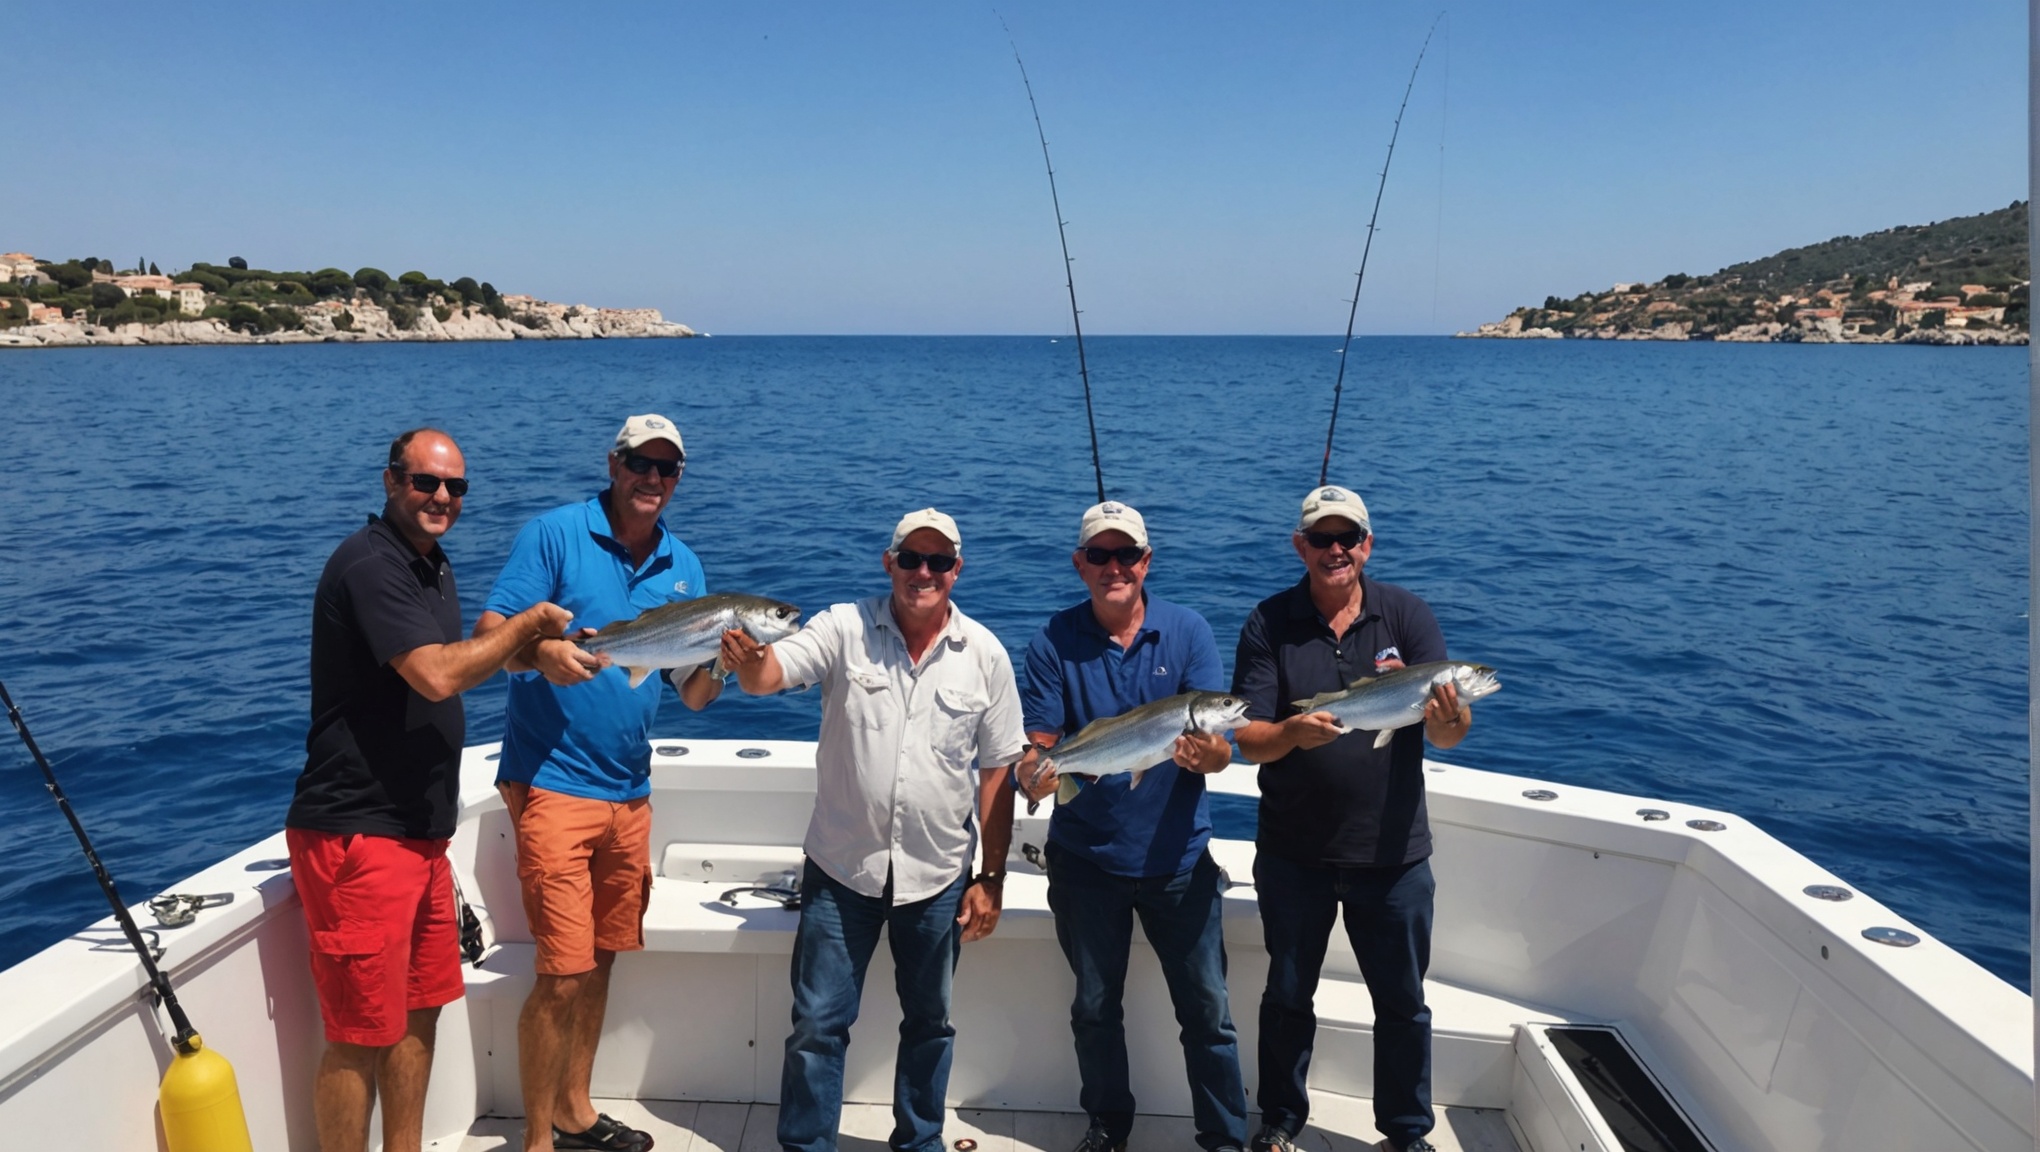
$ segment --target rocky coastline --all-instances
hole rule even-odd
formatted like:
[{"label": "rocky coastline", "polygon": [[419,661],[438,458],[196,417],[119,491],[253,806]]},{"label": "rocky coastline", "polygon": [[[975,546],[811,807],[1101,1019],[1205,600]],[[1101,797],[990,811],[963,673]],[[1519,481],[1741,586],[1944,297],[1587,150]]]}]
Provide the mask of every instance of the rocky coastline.
[{"label": "rocky coastline", "polygon": [[262,334],[231,327],[219,318],[204,318],[100,326],[78,319],[55,320],[0,330],[0,348],[198,345],[254,345],[377,342],[435,342],[692,337],[700,335],[686,325],[667,321],[657,309],[608,309],[521,299],[515,316],[500,318],[478,308],[448,309],[444,320],[433,310],[420,310],[408,328],[400,327],[385,308],[357,298],[343,303],[327,301],[297,309],[303,327]]},{"label": "rocky coastline", "polygon": [[1654,281],[1622,284],[1569,297],[1547,296],[1542,305],[1516,308],[1505,318],[1457,335],[1470,338],[1701,341],[1744,343],[1895,344],[1958,346],[2028,345],[2031,282],[2025,202],[2016,201],[2003,208],[1975,215],[1830,239],[1696,276],[1675,273]]},{"label": "rocky coastline", "polygon": [[1788,324],[1775,321],[1737,326],[1724,332],[1696,331],[1694,323],[1675,321],[1647,328],[1609,327],[1559,329],[1525,325],[1522,316],[1512,316],[1502,321],[1483,324],[1473,331],[1454,334],[1461,338],[1516,339],[1577,339],[1633,341],[1705,341],[1738,343],[1895,344],[1954,346],[2004,345],[2021,347],[2029,343],[2028,331],[2007,329],[1913,328],[1875,332],[1846,328],[1838,318],[1822,317]]}]

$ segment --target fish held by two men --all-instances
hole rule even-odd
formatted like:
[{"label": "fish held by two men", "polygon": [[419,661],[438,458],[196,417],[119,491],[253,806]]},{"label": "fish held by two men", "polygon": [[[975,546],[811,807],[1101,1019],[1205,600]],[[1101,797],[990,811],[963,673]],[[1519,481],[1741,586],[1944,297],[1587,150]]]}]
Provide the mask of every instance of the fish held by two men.
[{"label": "fish held by two men", "polygon": [[1392,740],[1395,730],[1421,722],[1426,702],[1436,685],[1454,683],[1461,702],[1470,702],[1492,694],[1502,688],[1493,668],[1485,665],[1458,661],[1440,661],[1420,664],[1354,680],[1347,689],[1293,702],[1300,713],[1328,713],[1347,729],[1378,732],[1373,748],[1383,748]]},{"label": "fish held by two men", "polygon": [[614,622],[575,643],[591,654],[608,656],[612,664],[626,670],[631,688],[637,688],[654,670],[689,668],[718,659],[723,633],[740,629],[762,644],[769,644],[797,632],[800,610],[794,605],[767,598],[737,593],[715,593],[693,599],[669,603],[649,610],[629,620]]},{"label": "fish held by two men", "polygon": [[1246,700],[1227,693],[1192,691],[1153,702],[1120,715],[1093,721],[1072,737],[1043,752],[1042,767],[1054,769],[1061,777],[1057,793],[1058,803],[1069,803],[1083,787],[1075,776],[1099,777],[1123,773],[1131,773],[1130,787],[1137,787],[1145,771],[1171,759],[1177,738],[1190,733],[1224,733],[1246,725]]}]

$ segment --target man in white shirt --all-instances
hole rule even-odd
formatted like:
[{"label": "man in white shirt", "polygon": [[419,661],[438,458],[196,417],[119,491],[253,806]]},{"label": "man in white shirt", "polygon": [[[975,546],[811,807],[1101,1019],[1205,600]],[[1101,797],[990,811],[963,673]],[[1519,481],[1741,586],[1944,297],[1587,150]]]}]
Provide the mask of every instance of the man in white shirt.
[{"label": "man in white shirt", "polygon": [[[765,648],[738,631],[727,634],[722,657],[751,695],[820,684],[824,712],[817,752],[817,800],[805,842],[802,913],[792,959],[793,1029],[785,1048],[777,1139],[789,1152],[832,1152],[836,1147],[847,1045],[881,927],[888,934],[903,1018],[896,1061],[892,1147],[897,1152],[940,1152],[954,1029],[949,1020],[951,980],[962,943],[988,936],[997,924],[1012,817],[1008,770],[1029,751],[1010,659],[995,636],[950,604],[950,594],[962,567],[960,535],[952,518],[930,507],[902,518],[883,557],[891,594],[830,607],[793,636]],[[983,868],[970,875],[971,852],[981,836]]]}]

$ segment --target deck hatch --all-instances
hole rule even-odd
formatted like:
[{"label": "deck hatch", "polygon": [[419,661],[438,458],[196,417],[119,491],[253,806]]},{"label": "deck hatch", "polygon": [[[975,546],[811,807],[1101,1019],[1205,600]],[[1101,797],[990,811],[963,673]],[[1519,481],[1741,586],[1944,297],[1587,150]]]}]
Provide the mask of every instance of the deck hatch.
[{"label": "deck hatch", "polygon": [[1680,1108],[1665,1093],[1661,1084],[1645,1069],[1614,1030],[1589,1027],[1551,1027],[1545,1030],[1552,1047],[1570,1068],[1625,1152],[1713,1152],[1713,1146],[1700,1136]]}]

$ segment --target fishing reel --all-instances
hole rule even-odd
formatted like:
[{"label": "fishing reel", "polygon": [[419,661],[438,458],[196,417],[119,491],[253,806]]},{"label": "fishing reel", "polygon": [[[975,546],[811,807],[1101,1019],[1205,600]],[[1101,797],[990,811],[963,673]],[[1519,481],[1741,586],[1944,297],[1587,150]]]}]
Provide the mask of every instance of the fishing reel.
[{"label": "fishing reel", "polygon": [[200,910],[230,904],[234,898],[234,893],[220,893],[200,895],[171,893],[160,895],[149,900],[146,906],[161,926],[168,928],[182,927],[192,922]]}]

